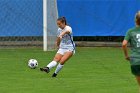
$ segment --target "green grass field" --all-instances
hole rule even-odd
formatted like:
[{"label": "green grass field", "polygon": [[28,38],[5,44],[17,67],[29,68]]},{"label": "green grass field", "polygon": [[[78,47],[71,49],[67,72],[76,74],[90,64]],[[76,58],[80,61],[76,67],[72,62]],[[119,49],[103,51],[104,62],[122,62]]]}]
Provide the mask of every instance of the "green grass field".
[{"label": "green grass field", "polygon": [[[121,48],[111,48],[107,47],[109,48],[77,48],[76,53],[65,65],[61,72],[59,74],[57,78],[52,78],[51,76],[55,69],[52,69],[50,73],[48,74],[45,73],[40,71],[39,68],[48,64],[56,53],[56,51],[44,52],[40,48],[18,49],[0,49],[0,93],[137,93],[138,87],[134,77],[131,73],[130,71],[129,62],[125,61]],[[28,68],[27,63],[30,58],[34,58],[38,60],[40,66],[36,69],[32,69]]]}]

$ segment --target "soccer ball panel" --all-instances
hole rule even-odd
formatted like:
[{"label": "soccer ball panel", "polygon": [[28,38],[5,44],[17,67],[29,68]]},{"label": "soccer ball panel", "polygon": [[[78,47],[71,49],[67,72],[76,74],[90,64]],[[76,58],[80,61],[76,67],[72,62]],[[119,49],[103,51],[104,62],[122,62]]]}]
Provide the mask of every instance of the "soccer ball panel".
[{"label": "soccer ball panel", "polygon": [[35,68],[38,67],[38,63],[36,59],[30,59],[28,62],[28,66],[31,68]]}]

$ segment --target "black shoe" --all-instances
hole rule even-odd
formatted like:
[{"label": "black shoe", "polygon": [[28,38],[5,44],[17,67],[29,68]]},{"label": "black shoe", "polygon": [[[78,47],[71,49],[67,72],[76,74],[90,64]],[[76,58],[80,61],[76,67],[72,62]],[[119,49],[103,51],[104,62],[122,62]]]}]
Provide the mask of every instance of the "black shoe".
[{"label": "black shoe", "polygon": [[47,73],[51,72],[50,71],[48,67],[43,67],[45,68],[40,68],[41,71],[45,71]]},{"label": "black shoe", "polygon": [[52,77],[56,77],[57,75],[55,72],[52,76]]}]

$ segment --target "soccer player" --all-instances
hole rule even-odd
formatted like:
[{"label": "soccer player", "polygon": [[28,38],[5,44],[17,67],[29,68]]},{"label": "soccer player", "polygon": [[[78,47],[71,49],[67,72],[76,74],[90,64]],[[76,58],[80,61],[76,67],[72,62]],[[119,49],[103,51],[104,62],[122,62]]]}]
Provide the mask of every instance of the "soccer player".
[{"label": "soccer player", "polygon": [[[72,29],[71,27],[67,25],[67,21],[66,21],[65,17],[61,17],[57,19],[57,24],[59,28],[58,29],[57,37],[56,41],[56,45],[58,48],[58,50],[52,62],[49,63],[46,67],[42,68],[40,68],[41,71],[45,71],[45,72],[49,73],[51,69],[57,65],[56,69],[53,75],[52,76],[52,77],[56,77],[58,73],[63,67],[67,60],[72,57],[75,52],[75,43],[73,42]],[[59,63],[58,65],[56,64]]]},{"label": "soccer player", "polygon": [[[136,13],[135,19],[136,27],[133,28],[129,30],[128,31],[126,34],[126,35],[123,41],[122,46],[124,52],[125,58],[126,60],[130,61],[131,67],[131,71],[134,76],[135,76],[137,81],[139,85],[139,89],[140,87],[140,11]],[[129,57],[127,47],[129,41],[131,48],[131,53]],[[140,93],[140,89],[139,92]]]}]

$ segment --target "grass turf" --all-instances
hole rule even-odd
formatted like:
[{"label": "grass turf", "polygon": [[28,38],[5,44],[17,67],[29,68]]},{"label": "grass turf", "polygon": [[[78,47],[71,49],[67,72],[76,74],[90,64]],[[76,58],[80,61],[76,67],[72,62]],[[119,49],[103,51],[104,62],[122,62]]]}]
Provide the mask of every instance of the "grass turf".
[{"label": "grass turf", "polygon": [[[53,70],[48,74],[39,71],[39,68],[48,64],[56,53],[56,51],[45,52],[41,51],[43,50],[38,48],[22,49],[0,49],[0,93],[137,93],[138,88],[134,77],[130,72],[129,62],[125,61],[123,57],[123,54],[121,48],[111,48],[107,47],[109,48],[77,48],[76,53],[65,65],[61,72],[59,74],[57,78],[52,78],[51,76],[53,73],[55,69],[51,69]],[[28,68],[27,63],[30,58],[34,58],[38,60],[39,64],[39,67],[35,69],[32,69]]]}]

